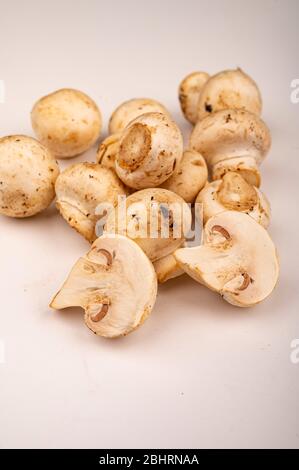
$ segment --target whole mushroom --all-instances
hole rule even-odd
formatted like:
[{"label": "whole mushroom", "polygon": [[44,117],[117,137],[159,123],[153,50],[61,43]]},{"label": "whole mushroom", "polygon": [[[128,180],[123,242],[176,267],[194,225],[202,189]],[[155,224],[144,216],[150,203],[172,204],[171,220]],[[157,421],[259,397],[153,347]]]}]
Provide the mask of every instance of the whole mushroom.
[{"label": "whole mushroom", "polygon": [[171,279],[181,276],[184,272],[177,261],[172,253],[157,260],[153,264],[157,277],[159,283],[164,283]]},{"label": "whole mushroom", "polygon": [[252,217],[265,228],[269,226],[271,212],[270,205],[265,195],[257,188],[251,185],[238,173],[230,172],[224,175],[222,180],[217,180],[208,184],[201,190],[196,199],[196,203],[202,204],[203,210],[203,222],[206,223],[208,219],[226,210],[234,210],[246,213]]},{"label": "whole mushroom", "polygon": [[116,207],[118,202],[118,196],[127,194],[125,188],[114,172],[95,163],[85,163],[72,164],[62,172],[57,179],[55,187],[57,199],[56,206],[60,213],[70,226],[76,230],[90,242],[93,242],[96,237],[96,224],[100,217],[108,214],[97,214],[96,209],[101,204],[111,204],[112,207]]},{"label": "whole mushroom", "polygon": [[100,134],[102,126],[102,117],[99,109],[93,100],[88,96],[80,91],[72,89],[61,89],[44,97],[37,101],[32,110],[31,115],[32,126],[39,140],[52,151],[57,158],[70,158],[82,153],[90,148],[96,141]]},{"label": "whole mushroom", "polygon": [[247,182],[254,186],[259,187],[260,183],[260,173],[258,167],[269,151],[271,144],[271,137],[269,129],[263,121],[257,115],[241,110],[228,109],[213,113],[197,123],[192,132],[190,139],[190,147],[203,155],[208,165],[213,180],[220,179],[228,172],[232,171],[240,173]]},{"label": "whole mushroom", "polygon": [[1,138],[0,141],[0,213],[10,217],[22,218],[32,216],[47,208],[51,203],[55,196],[54,186],[59,173],[59,168],[57,163],[51,152],[36,140],[30,137],[22,135],[14,135]]},{"label": "whole mushroom", "polygon": [[85,312],[85,322],[88,328],[97,335],[109,338],[114,338],[126,335],[133,331],[145,321],[153,309],[157,293],[157,280],[153,266],[141,249],[135,242],[123,236],[105,234],[96,240],[87,254],[79,259],[74,266],[62,287],[54,297],[50,304],[53,309],[63,309],[68,307],[77,306],[83,308]]},{"label": "whole mushroom", "polygon": [[179,99],[181,108],[183,113],[185,117],[191,124],[195,124],[198,120],[198,107],[199,97],[204,85],[205,85],[210,76],[205,72],[193,72],[185,77],[180,84],[179,89]]},{"label": "whole mushroom", "polygon": [[276,249],[267,231],[251,217],[245,213],[234,211],[225,211],[209,219],[204,228],[203,235],[203,242],[201,246],[189,248],[182,248],[175,251],[174,255],[181,268],[195,280],[221,295],[225,300],[235,306],[244,307],[252,306],[260,302],[270,295],[276,284],[279,272],[279,266]]}]

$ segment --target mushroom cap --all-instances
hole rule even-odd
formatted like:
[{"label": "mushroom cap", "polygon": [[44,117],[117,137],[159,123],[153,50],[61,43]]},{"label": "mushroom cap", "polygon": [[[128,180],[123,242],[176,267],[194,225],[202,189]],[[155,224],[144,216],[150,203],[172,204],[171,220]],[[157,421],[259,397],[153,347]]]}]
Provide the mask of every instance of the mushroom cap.
[{"label": "mushroom cap", "polygon": [[126,185],[135,189],[141,189],[159,186],[168,178],[170,177],[181,160],[183,152],[183,140],[181,132],[175,123],[167,116],[161,113],[148,113],[140,116],[129,124],[123,132],[120,142],[119,151],[116,158],[115,166],[117,174]]},{"label": "mushroom cap", "polygon": [[121,135],[121,132],[114,134],[110,135],[102,141],[98,148],[97,152],[97,156],[96,158],[98,163],[102,166],[106,168],[111,169],[115,172],[115,161],[117,154],[119,150],[119,143]]},{"label": "mushroom cap", "polygon": [[180,84],[179,89],[179,99],[181,108],[183,113],[185,117],[191,124],[195,124],[198,120],[198,106],[199,98],[201,91],[206,83],[210,77],[208,73],[204,72],[193,72],[185,77]]},{"label": "mushroom cap", "polygon": [[74,306],[82,307],[85,311],[85,324],[97,335],[109,338],[113,338],[126,335],[142,324],[151,312],[155,302],[157,293],[157,278],[152,264],[137,244],[124,236],[106,234],[96,239],[88,253],[77,261],[59,292],[55,295],[50,305],[54,309],[61,309]]},{"label": "mushroom cap", "polygon": [[32,110],[31,115],[32,126],[39,140],[51,150],[56,157],[61,158],[66,158],[73,157],[89,149],[96,141],[100,134],[102,126],[102,117],[99,109],[93,100],[88,96],[80,91],[72,89],[61,89],[44,97],[37,101]]},{"label": "mushroom cap", "polygon": [[160,187],[174,192],[183,198],[188,203],[193,203],[198,193],[206,184],[208,176],[207,166],[205,160],[201,154],[193,150],[184,150],[183,157],[179,165],[177,165],[173,173]]},{"label": "mushroom cap", "polygon": [[110,203],[115,207],[118,202],[118,196],[127,194],[122,183],[114,172],[95,163],[85,163],[72,164],[62,172],[57,179],[55,187],[57,199],[56,204],[58,210],[71,227],[75,229],[89,241],[91,242],[96,238],[95,227],[97,221],[101,216],[96,214],[96,208],[101,203]]},{"label": "mushroom cap", "polygon": [[191,211],[189,207],[181,197],[170,191],[158,188],[150,188],[133,193],[126,199],[126,203],[123,211],[116,211],[109,214],[105,228],[108,233],[119,233],[127,236],[135,241],[143,250],[150,259],[154,261],[171,253],[182,244],[185,238],[184,234],[187,232],[191,225]]},{"label": "mushroom cap", "polygon": [[168,111],[162,104],[155,100],[147,98],[135,98],[124,102],[115,109],[110,118],[109,123],[109,133],[113,134],[123,130],[130,122],[134,120],[141,115],[147,113],[152,112],[156,112],[165,114],[170,116]]},{"label": "mushroom cap", "polygon": [[173,254],[170,254],[157,260],[153,264],[157,277],[159,283],[164,283],[169,280],[178,277],[184,273],[184,272],[176,260]]},{"label": "mushroom cap", "polygon": [[229,70],[223,71],[209,78],[202,88],[198,102],[198,119],[200,120],[214,112],[226,109],[241,109],[246,110],[255,114],[260,115],[262,107],[262,100],[260,92],[257,85],[254,80],[245,73],[240,68],[233,70]]},{"label": "mushroom cap", "polygon": [[189,248],[182,248],[175,251],[174,256],[184,271],[197,281],[217,292],[228,302],[236,306],[245,307],[252,306],[260,302],[270,295],[276,284],[279,273],[279,265],[275,247],[267,231],[250,216],[241,212],[233,211],[225,211],[208,220],[203,232],[203,244],[197,247]]},{"label": "mushroom cap", "polygon": [[226,210],[234,210],[246,213],[252,217],[266,229],[269,225],[271,210],[270,205],[265,195],[259,189],[249,184],[239,173],[229,172],[224,175],[223,179],[212,182],[208,184],[201,190],[196,199],[196,203],[201,203],[203,206],[203,216],[204,224],[210,218]]},{"label": "mushroom cap", "polygon": [[32,216],[47,208],[53,200],[55,196],[54,184],[59,173],[59,167],[54,157],[49,150],[33,138],[22,135],[14,135],[0,138],[0,213],[10,217],[22,218]]}]

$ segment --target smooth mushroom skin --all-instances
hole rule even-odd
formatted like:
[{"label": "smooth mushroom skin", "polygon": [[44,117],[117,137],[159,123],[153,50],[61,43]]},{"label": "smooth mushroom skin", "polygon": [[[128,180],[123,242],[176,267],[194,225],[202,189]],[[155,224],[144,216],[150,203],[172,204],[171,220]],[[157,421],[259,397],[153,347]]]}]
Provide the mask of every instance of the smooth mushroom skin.
[{"label": "smooth mushroom skin", "polygon": [[57,158],[69,158],[80,154],[89,149],[96,141],[99,137],[102,127],[102,117],[99,109],[93,100],[88,96],[80,91],[72,89],[60,89],[44,97],[37,101],[32,110],[31,115],[32,126],[37,137],[42,143],[50,149]]},{"label": "smooth mushroom skin", "polygon": [[163,183],[168,178],[172,175],[177,165],[179,165],[183,154],[183,140],[181,132],[175,123],[167,116],[161,113],[148,113],[140,116],[129,124],[123,132],[120,142],[119,150],[116,157],[115,164],[116,171],[119,177],[126,185],[135,189],[142,189],[156,187]]},{"label": "smooth mushroom skin", "polygon": [[279,266],[276,249],[267,231],[251,217],[245,213],[234,211],[226,211],[209,219],[204,228],[202,246],[190,248],[182,248],[175,251],[174,255],[181,268],[194,279],[214,291],[219,293],[225,300],[233,305],[241,307],[250,307],[260,302],[270,295],[274,288],[278,279],[279,271]]},{"label": "smooth mushroom skin", "polygon": [[22,135],[14,135],[1,138],[0,141],[0,213],[10,217],[23,218],[32,216],[47,208],[51,203],[55,196],[54,186],[59,173],[59,167],[52,153],[35,139]]},{"label": "smooth mushroom skin", "polygon": [[72,164],[64,170],[57,179],[55,187],[57,199],[56,206],[60,213],[70,226],[76,230],[90,242],[93,242],[96,237],[95,228],[97,220],[102,216],[95,213],[98,205],[102,203],[110,203],[115,207],[118,202],[118,196],[126,195],[126,189],[114,172],[95,163],[85,163]]},{"label": "smooth mushroom skin", "polygon": [[208,73],[204,72],[193,72],[185,77],[180,84],[179,89],[179,98],[181,109],[185,117],[191,124],[195,124],[198,120],[198,104],[201,91],[206,83],[210,77]]},{"label": "smooth mushroom skin", "polygon": [[182,268],[180,267],[173,254],[170,254],[157,260],[153,264],[157,277],[159,283],[164,283],[171,279],[181,276],[184,272]]},{"label": "smooth mushroom skin", "polygon": [[124,236],[104,234],[93,243],[89,252],[78,260],[72,269],[66,281],[50,303],[50,307],[54,309],[62,309],[75,306],[83,308],[85,312],[84,320],[88,328],[96,334],[108,338],[114,338],[126,335],[134,330],[144,322],[151,312],[155,303],[157,292],[157,278],[152,264],[137,244]]},{"label": "smooth mushroom skin", "polygon": [[204,187],[207,181],[208,175],[207,165],[202,155],[193,150],[185,150],[180,164],[176,168],[174,172],[160,187],[174,192],[183,198],[188,203],[193,203],[200,190]]},{"label": "smooth mushroom skin", "polygon": [[169,113],[165,107],[162,104],[155,100],[147,98],[135,98],[124,102],[119,106],[118,106],[111,116],[109,122],[109,133],[113,134],[123,130],[132,121],[143,114],[151,112],[156,112],[165,114],[170,117]]},{"label": "smooth mushroom skin", "polygon": [[222,180],[217,180],[208,184],[201,190],[196,199],[196,203],[202,204],[203,210],[203,222],[206,223],[208,219],[226,210],[234,210],[246,213],[252,217],[265,228],[269,226],[271,212],[270,205],[265,195],[257,188],[251,185],[238,173],[230,172],[225,174]]},{"label": "smooth mushroom skin", "polygon": [[197,123],[193,130],[190,139],[190,147],[202,154],[208,165],[213,180],[222,178],[229,171],[238,172],[251,184],[257,187],[260,185],[260,175],[258,167],[269,151],[271,144],[271,137],[269,129],[266,125],[258,116],[246,111],[230,109],[213,113]]},{"label": "smooth mushroom skin", "polygon": [[260,92],[257,85],[254,80],[245,73],[239,68],[236,69],[223,71],[212,76],[205,83],[201,90],[198,102],[198,120],[201,120],[212,113],[227,109],[239,109],[246,110],[257,115],[261,115],[262,105],[262,100]]},{"label": "smooth mushroom skin", "polygon": [[186,234],[191,225],[191,211],[188,205],[180,196],[168,190],[157,188],[150,188],[144,190],[138,191],[130,195],[126,200],[124,211],[114,211],[109,214],[104,230],[108,233],[119,233],[135,240],[152,262],[170,254],[183,243]]}]

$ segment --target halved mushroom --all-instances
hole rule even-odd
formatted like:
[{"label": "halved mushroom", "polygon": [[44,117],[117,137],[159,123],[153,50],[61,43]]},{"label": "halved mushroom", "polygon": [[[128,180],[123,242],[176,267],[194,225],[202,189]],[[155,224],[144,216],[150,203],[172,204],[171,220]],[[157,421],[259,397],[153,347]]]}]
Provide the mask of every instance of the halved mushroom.
[{"label": "halved mushroom", "polygon": [[96,209],[99,204],[104,203],[111,204],[114,208],[118,202],[118,196],[125,195],[126,193],[125,187],[114,172],[95,163],[89,163],[85,162],[71,165],[64,170],[59,176],[56,181],[55,189],[57,198],[56,205],[60,213],[70,226],[76,230],[90,242],[94,241],[96,237],[95,228],[97,220],[101,217],[101,214],[96,214]]},{"label": "halved mushroom", "polygon": [[195,124],[198,120],[198,107],[199,97],[204,85],[205,85],[209,78],[209,74],[205,72],[193,72],[185,77],[180,84],[179,89],[179,99],[182,111],[185,117],[191,124]]},{"label": "halved mushroom", "polygon": [[208,184],[201,190],[196,199],[196,203],[201,203],[203,206],[203,220],[205,224],[208,219],[226,210],[234,210],[246,213],[252,217],[259,223],[267,229],[270,219],[270,205],[265,195],[257,188],[251,185],[238,173],[230,172],[225,174],[222,180],[217,180]]},{"label": "halved mushroom", "polygon": [[127,101],[118,106],[111,116],[109,122],[109,133],[113,134],[123,130],[129,123],[135,119],[143,114],[151,112],[156,112],[165,114],[169,116],[169,112],[167,110],[162,104],[155,100],[147,98],[136,98]]},{"label": "halved mushroom", "polygon": [[260,175],[258,167],[270,149],[271,143],[270,131],[266,125],[257,115],[241,110],[235,110],[231,109],[213,113],[197,123],[193,130],[190,140],[190,147],[203,155],[211,171],[213,180],[220,179],[228,172],[232,171],[240,173],[246,181],[254,186],[259,187],[260,183]]},{"label": "halved mushroom", "polygon": [[151,188],[135,192],[127,198],[123,208],[120,206],[109,214],[104,230],[109,233],[119,233],[127,236],[137,242],[149,258],[154,261],[171,253],[182,244],[191,226],[191,211],[187,203],[178,195],[168,190],[157,188]]},{"label": "halved mushroom", "polygon": [[96,240],[88,253],[77,261],[59,292],[55,295],[50,305],[54,309],[61,309],[74,306],[82,307],[85,311],[85,324],[97,335],[109,338],[113,338],[126,335],[134,330],[143,323],[151,312],[155,302],[157,293],[157,279],[152,264],[137,244],[124,236],[105,234]]},{"label": "halved mushroom", "polygon": [[160,187],[174,192],[183,198],[188,203],[193,203],[198,193],[206,184],[208,176],[207,166],[205,160],[201,154],[193,150],[185,150],[180,164],[178,165],[173,173]]},{"label": "halved mushroom", "polygon": [[175,251],[174,255],[177,261],[184,271],[197,281],[220,294],[226,301],[236,306],[245,307],[252,306],[260,302],[270,295],[276,284],[279,273],[279,267],[276,249],[267,231],[250,216],[241,212],[233,211],[226,211],[209,219],[203,231],[203,244],[197,247],[189,248],[182,248]]},{"label": "halved mushroom", "polygon": [[167,116],[161,113],[148,113],[140,116],[129,124],[124,130],[119,145],[119,150],[116,157],[115,165],[116,171],[119,177],[126,185],[135,189],[141,189],[155,187],[163,183],[166,179],[170,177],[181,160],[183,152],[183,140],[181,132],[175,123]]},{"label": "halved mushroom", "polygon": [[184,274],[184,270],[180,266],[176,260],[173,254],[170,254],[157,260],[153,264],[157,277],[159,283],[164,283],[169,280],[178,277],[183,274]]}]

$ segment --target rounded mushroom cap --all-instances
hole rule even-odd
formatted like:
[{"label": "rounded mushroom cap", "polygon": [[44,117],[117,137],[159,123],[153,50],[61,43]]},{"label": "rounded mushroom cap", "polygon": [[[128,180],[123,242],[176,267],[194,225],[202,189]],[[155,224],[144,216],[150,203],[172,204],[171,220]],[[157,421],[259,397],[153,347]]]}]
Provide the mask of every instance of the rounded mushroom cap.
[{"label": "rounded mushroom cap", "polygon": [[95,163],[79,163],[71,165],[64,170],[57,179],[55,187],[57,199],[56,204],[58,210],[71,227],[75,229],[89,241],[91,242],[96,238],[95,227],[97,221],[101,216],[96,214],[96,208],[101,203],[110,203],[115,207],[118,202],[118,196],[126,194],[125,188],[114,172]]},{"label": "rounded mushroom cap", "polygon": [[174,192],[183,198],[188,203],[193,203],[198,193],[206,184],[208,176],[207,166],[204,158],[197,152],[193,150],[185,150],[180,164],[176,166],[176,168],[174,172],[160,187]]},{"label": "rounded mushroom cap", "polygon": [[90,148],[96,141],[100,134],[102,126],[102,119],[99,109],[92,99],[82,92],[74,89],[60,89],[40,99],[34,106],[31,113],[32,126],[39,140],[50,149],[59,158],[66,158],[78,155]]},{"label": "rounded mushroom cap", "polygon": [[150,259],[154,261],[171,253],[182,244],[191,225],[191,210],[184,200],[176,194],[168,190],[157,188],[140,190],[132,194],[127,198],[125,207],[120,211],[111,212],[108,218],[105,226],[105,230],[110,233],[119,233],[127,236],[137,242]]},{"label": "rounded mushroom cap", "polygon": [[229,70],[223,71],[209,78],[203,87],[200,94],[198,104],[198,119],[202,119],[214,112],[226,109],[241,109],[246,110],[255,114],[260,115],[262,107],[262,101],[260,92],[255,81],[239,68],[235,70]]},{"label": "rounded mushroom cap", "polygon": [[129,124],[123,132],[120,142],[119,151],[116,158],[115,166],[117,174],[126,185],[135,189],[141,189],[159,186],[168,178],[170,177],[181,160],[183,152],[183,140],[182,135],[177,125],[164,114],[158,113],[148,113],[140,116]]},{"label": "rounded mushroom cap", "polygon": [[55,196],[54,185],[59,172],[59,168],[55,159],[50,151],[33,138],[21,135],[2,137],[0,140],[0,213],[10,217],[22,218],[32,216],[40,212],[49,206]]},{"label": "rounded mushroom cap", "polygon": [[203,244],[199,247],[179,249],[175,251],[174,256],[182,268],[194,279],[220,294],[225,300],[234,305],[242,307],[252,306],[260,302],[270,295],[276,284],[279,272],[279,266],[275,247],[267,231],[250,216],[241,212],[233,211],[226,211],[209,219],[204,229],[203,236]]},{"label": "rounded mushroom cap", "polygon": [[85,310],[85,322],[89,329],[99,336],[114,338],[126,335],[142,324],[151,312],[155,302],[157,293],[157,279],[152,264],[137,244],[131,240],[120,235],[113,235],[105,234],[96,240],[88,253],[77,261],[59,292],[55,296],[50,305],[53,309],[61,309],[77,305]]},{"label": "rounded mushroom cap", "polygon": [[120,132],[115,134],[110,135],[102,141],[98,148],[97,153],[97,161],[100,165],[104,167],[115,171],[115,161],[117,154],[119,150],[119,143],[121,134]]},{"label": "rounded mushroom cap", "polygon": [[228,165],[232,159],[235,159],[233,167],[238,165],[238,158],[242,159],[247,158],[253,159],[259,165],[269,150],[271,145],[271,138],[269,130],[265,123],[256,115],[243,110],[225,110],[212,114],[196,124],[191,135],[190,142],[190,147],[203,155],[211,169],[217,164],[218,165],[225,161]]},{"label": "rounded mushroom cap", "polygon": [[195,124],[198,120],[198,107],[199,97],[202,89],[210,77],[208,73],[204,72],[193,72],[185,77],[180,84],[179,89],[179,99],[181,108],[183,113],[185,117],[191,124]]},{"label": "rounded mushroom cap", "polygon": [[269,202],[263,193],[255,187],[246,182],[244,178],[237,173],[230,172],[224,175],[223,180],[218,180],[208,184],[201,190],[196,199],[196,203],[201,203],[203,206],[203,214],[204,224],[210,218],[226,210],[234,210],[248,214],[252,217],[259,223],[266,228],[269,224],[271,212]]},{"label": "rounded mushroom cap", "polygon": [[136,98],[127,101],[118,106],[111,116],[109,122],[109,133],[113,134],[123,130],[132,121],[143,114],[151,112],[156,112],[165,114],[170,117],[169,113],[165,107],[162,104],[155,100],[147,98]]}]

